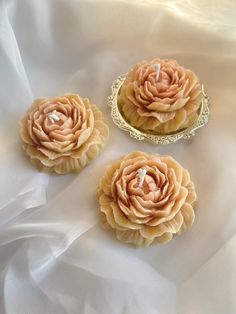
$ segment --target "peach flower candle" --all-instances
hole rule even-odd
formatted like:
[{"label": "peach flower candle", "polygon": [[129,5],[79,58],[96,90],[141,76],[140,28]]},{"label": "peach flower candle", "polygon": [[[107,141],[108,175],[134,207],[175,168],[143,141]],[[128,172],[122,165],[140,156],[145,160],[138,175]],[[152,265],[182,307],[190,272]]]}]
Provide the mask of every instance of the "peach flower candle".
[{"label": "peach flower candle", "polygon": [[101,111],[87,99],[82,99],[78,94],[65,94],[65,95],[48,99],[36,99],[21,122],[21,136],[24,142],[24,149],[31,159],[32,163],[40,170],[48,172],[55,172],[61,174],[71,172],[79,172],[89,162],[95,158],[102,149],[109,136],[108,126],[105,123]]},{"label": "peach flower candle", "polygon": [[163,156],[156,154],[148,154],[138,151],[129,154],[116,161],[110,166],[108,166],[103,177],[100,182],[97,191],[97,195],[100,206],[101,223],[105,229],[113,230],[119,240],[128,243],[138,246],[146,246],[157,243],[164,243],[170,241],[175,234],[180,235],[193,225],[195,217],[194,206],[196,199],[196,194],[194,185],[190,178],[189,172],[170,156]]},{"label": "peach flower candle", "polygon": [[146,133],[159,134],[165,135],[180,131],[192,125],[198,119],[199,113],[199,109],[202,99],[201,85],[198,78],[194,72],[179,65],[176,60],[160,59],[157,58],[148,62],[144,61],[134,66],[128,73],[120,89],[118,97],[118,104],[121,111],[126,120],[134,127]]}]

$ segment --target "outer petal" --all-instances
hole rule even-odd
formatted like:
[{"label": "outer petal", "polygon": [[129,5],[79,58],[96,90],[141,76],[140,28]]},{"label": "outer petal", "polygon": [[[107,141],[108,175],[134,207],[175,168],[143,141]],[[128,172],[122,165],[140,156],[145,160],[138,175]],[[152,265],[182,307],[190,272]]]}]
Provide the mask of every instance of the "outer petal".
[{"label": "outer petal", "polygon": [[175,112],[175,117],[171,120],[161,124],[155,128],[155,131],[160,133],[163,134],[167,134],[178,131],[182,126],[185,122],[187,117],[187,114],[184,108],[181,109]]},{"label": "outer petal", "polygon": [[86,158],[82,158],[85,156],[81,156],[81,158],[79,159],[74,159],[70,157],[65,157],[61,163],[57,165],[54,166],[53,169],[56,173],[61,174],[63,174],[73,172],[79,172],[85,167],[86,163]]},{"label": "outer petal", "polygon": [[26,117],[24,117],[20,123],[21,130],[20,131],[21,137],[25,143],[32,145],[34,145],[34,143],[31,138],[29,133],[27,125],[28,125],[27,119],[27,115]]},{"label": "outer petal", "polygon": [[148,226],[143,226],[142,230],[141,228],[140,231],[141,235],[146,238],[149,239],[153,239],[157,237],[161,236],[165,233],[168,232],[168,228],[163,224],[161,224],[159,225],[154,227]]},{"label": "outer petal", "polygon": [[179,231],[178,232],[179,235],[186,231],[187,229],[191,227],[195,219],[195,214],[193,208],[190,204],[186,203],[185,203],[181,209],[181,211],[183,218],[183,223]]},{"label": "outer petal", "polygon": [[154,239],[153,244],[157,243],[158,244],[163,244],[168,242],[171,241],[172,237],[173,239],[173,234],[169,232],[164,233],[162,236],[161,236]]},{"label": "outer petal", "polygon": [[[100,211],[105,214],[106,220],[109,225],[111,228],[121,230],[125,230],[125,228],[123,228],[119,225],[116,222],[114,218],[113,211],[111,207],[111,205],[112,199],[109,198],[104,195],[102,196],[100,198],[100,205],[101,203]],[[106,198],[106,202],[104,204],[102,201],[102,197],[104,196]]]},{"label": "outer petal", "polygon": [[183,169],[182,184],[181,182],[182,186],[186,186],[190,181],[190,175],[188,171],[189,170]]},{"label": "outer petal", "polygon": [[164,223],[165,226],[168,230],[168,232],[173,233],[177,233],[180,229],[184,221],[183,217],[181,213],[181,211],[179,211],[174,218],[169,221]]},{"label": "outer petal", "polygon": [[190,203],[188,204],[192,204],[196,201],[197,197],[195,190],[195,187],[193,182],[191,180],[186,187],[188,190],[188,195],[186,199],[186,202]]},{"label": "outer petal", "polygon": [[122,231],[118,230],[116,232],[117,239],[123,242],[132,244],[136,246],[149,246],[153,241],[152,239],[148,239],[143,237],[140,233],[139,230],[126,230]]},{"label": "outer petal", "polygon": [[113,175],[115,172],[119,167],[121,163],[121,160],[118,160],[111,165],[106,168],[105,174],[101,180],[99,185],[100,185],[105,194],[110,195],[111,193],[111,184]]},{"label": "outer petal", "polygon": [[26,153],[30,156],[31,159],[36,159],[40,161],[44,166],[48,167],[52,167],[61,162],[63,157],[52,160],[47,157],[37,149],[37,147],[29,145],[26,145],[25,148]]}]

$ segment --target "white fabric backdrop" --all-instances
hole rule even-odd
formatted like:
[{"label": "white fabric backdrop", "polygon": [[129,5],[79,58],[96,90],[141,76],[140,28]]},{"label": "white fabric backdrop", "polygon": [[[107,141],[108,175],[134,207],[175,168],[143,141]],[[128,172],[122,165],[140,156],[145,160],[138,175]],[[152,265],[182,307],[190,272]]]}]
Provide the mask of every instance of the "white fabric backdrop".
[{"label": "white fabric backdrop", "polygon": [[[1,0],[0,8],[0,175],[0,314],[59,314],[63,313],[78,314],[232,314],[236,313],[236,256],[235,252],[236,238],[236,169],[235,165],[236,147],[236,106],[235,102],[236,70],[236,1],[152,0],[113,1],[77,0]],[[95,189],[106,165],[127,152],[138,150],[171,154],[189,170],[196,185],[199,199],[195,225],[189,232],[166,245],[140,249],[125,246],[103,231],[97,223],[97,202],[95,198]],[[135,141],[113,125],[106,103],[112,81],[139,60],[158,56],[176,58],[181,64],[194,70],[202,80],[211,99],[211,118],[209,124],[198,132],[195,138],[188,142],[181,141],[166,147],[158,147],[148,143]],[[89,98],[101,108],[110,127],[110,141],[101,155],[79,175],[50,175],[39,173],[33,168],[21,149],[18,122],[34,98],[55,96],[66,92],[77,92]]]}]

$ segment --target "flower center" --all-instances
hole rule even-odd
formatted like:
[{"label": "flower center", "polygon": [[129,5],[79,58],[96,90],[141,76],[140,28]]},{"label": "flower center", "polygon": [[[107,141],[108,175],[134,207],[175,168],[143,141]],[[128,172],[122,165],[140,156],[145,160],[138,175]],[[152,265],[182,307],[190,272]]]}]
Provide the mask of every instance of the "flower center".
[{"label": "flower center", "polygon": [[57,122],[60,120],[59,116],[57,115],[57,111],[56,110],[52,110],[54,111],[50,113],[49,112],[48,117],[52,123]]}]

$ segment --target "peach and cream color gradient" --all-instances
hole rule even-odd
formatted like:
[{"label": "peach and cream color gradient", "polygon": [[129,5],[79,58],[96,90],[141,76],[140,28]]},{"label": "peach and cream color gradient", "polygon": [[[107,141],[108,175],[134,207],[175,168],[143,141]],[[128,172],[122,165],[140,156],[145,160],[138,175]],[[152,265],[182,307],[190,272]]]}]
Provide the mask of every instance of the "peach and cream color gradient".
[{"label": "peach and cream color gradient", "polygon": [[[156,58],[149,62],[143,61],[132,68],[128,73],[119,93],[118,100],[119,107],[127,121],[134,127],[147,133],[166,134],[172,133],[188,127],[196,121],[198,117],[198,110],[202,101],[201,85],[198,78],[195,73],[179,65],[176,60],[160,59]],[[160,69],[159,76],[156,72],[157,64]]]},{"label": "peach and cream color gradient", "polygon": [[24,149],[31,159],[32,163],[40,170],[48,172],[55,172],[61,174],[71,172],[78,172],[90,161],[96,157],[103,147],[109,136],[109,130],[103,119],[102,114],[95,105],[91,104],[88,99],[82,99],[78,94],[64,94],[63,96],[46,99],[36,99],[21,122],[21,134],[24,144]]},{"label": "peach and cream color gradient", "polygon": [[[192,226],[195,218],[194,205],[196,199],[196,195],[194,185],[190,178],[189,172],[170,156],[163,156],[156,154],[150,155],[140,151],[136,151],[127,155],[108,166],[97,190],[97,196],[99,200],[101,223],[105,228],[113,230],[120,241],[133,244],[137,246],[146,246],[157,243],[164,243],[170,241],[174,234],[181,234]],[[146,174],[142,185],[140,185],[139,169],[144,169]]]}]

